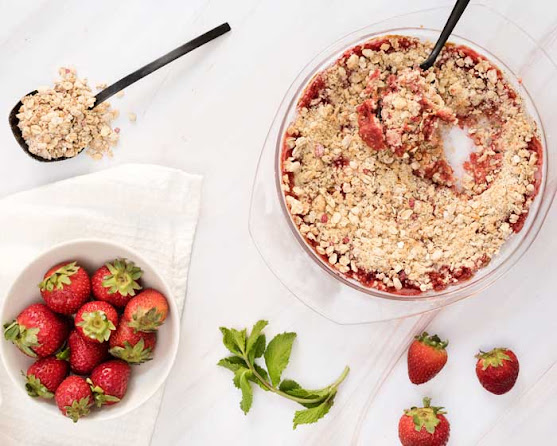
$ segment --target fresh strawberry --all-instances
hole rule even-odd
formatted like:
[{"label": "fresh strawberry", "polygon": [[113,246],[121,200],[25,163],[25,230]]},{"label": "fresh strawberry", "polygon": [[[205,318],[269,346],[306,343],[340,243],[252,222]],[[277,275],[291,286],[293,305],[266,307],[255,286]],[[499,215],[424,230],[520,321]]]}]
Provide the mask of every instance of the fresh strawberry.
[{"label": "fresh strawberry", "polygon": [[78,332],[74,330],[69,335],[68,343],[70,351],[69,360],[72,372],[81,375],[87,375],[99,364],[108,358],[108,343],[102,343],[102,344],[90,342],[83,338]]},{"label": "fresh strawberry", "polygon": [[420,336],[416,336],[409,349],[407,361],[408,365],[408,374],[411,382],[415,384],[422,384],[428,381],[438,374],[446,364],[448,357],[446,349],[449,341],[442,341],[437,335],[429,336],[427,332],[423,332]]},{"label": "fresh strawberry", "polygon": [[158,291],[151,289],[146,289],[137,296],[131,299],[126,306],[124,313],[124,318],[129,321],[128,325],[137,331],[148,332],[153,332],[157,330],[159,326],[163,324],[167,316],[169,307],[166,298]]},{"label": "fresh strawberry", "polygon": [[97,407],[104,405],[113,405],[120,401],[125,395],[131,372],[130,366],[125,362],[121,360],[110,360],[99,365],[93,370],[90,377],[87,381],[91,386]]},{"label": "fresh strawberry", "polygon": [[66,262],[53,267],[45,274],[44,279],[39,285],[42,297],[49,308],[55,312],[67,315],[73,314],[89,299],[91,290],[91,285],[89,277],[86,271],[75,262]]},{"label": "fresh strawberry", "polygon": [[69,372],[69,365],[67,361],[53,356],[39,359],[28,368],[27,373],[22,372],[26,380],[25,386],[28,394],[32,397],[53,398],[55,392],[60,384],[67,376]]},{"label": "fresh strawberry", "polygon": [[405,410],[399,422],[399,438],[403,446],[444,446],[448,443],[450,432],[450,425],[448,421],[444,416],[445,413],[442,407],[430,407],[430,398],[423,398],[424,407],[420,408],[415,407]]},{"label": "fresh strawberry", "polygon": [[96,271],[92,277],[92,291],[95,298],[99,300],[105,301],[117,307],[124,307],[132,297],[136,295],[136,290],[140,290],[141,286],[138,282],[144,272],[132,262],[125,259],[117,259],[110,263],[107,263]]},{"label": "fresh strawberry", "polygon": [[476,366],[476,373],[481,384],[486,390],[497,395],[504,394],[512,389],[518,377],[519,371],[519,362],[516,356],[511,350],[504,348],[496,348],[486,353],[481,351],[476,357],[478,360]]},{"label": "fresh strawberry", "polygon": [[114,356],[132,364],[139,364],[152,359],[156,341],[156,333],[134,332],[133,328],[129,327],[125,320],[122,320],[116,331],[111,337],[109,341],[110,345],[110,353]]},{"label": "fresh strawberry", "polygon": [[16,320],[9,323],[4,324],[4,333],[5,339],[14,343],[22,352],[31,357],[44,357],[52,355],[55,351],[59,349],[66,339],[68,335],[69,329],[68,323],[63,317],[52,312],[46,305],[38,303],[31,305],[25,309],[17,316]]},{"label": "fresh strawberry", "polygon": [[94,400],[89,384],[82,377],[71,375],[64,380],[59,386],[55,394],[55,400],[62,414],[76,422],[80,418],[89,414]]},{"label": "fresh strawberry", "polygon": [[76,330],[86,339],[92,342],[101,343],[107,341],[115,330],[118,324],[118,314],[114,307],[107,302],[99,301],[92,301],[83,305],[78,311],[74,320]]}]

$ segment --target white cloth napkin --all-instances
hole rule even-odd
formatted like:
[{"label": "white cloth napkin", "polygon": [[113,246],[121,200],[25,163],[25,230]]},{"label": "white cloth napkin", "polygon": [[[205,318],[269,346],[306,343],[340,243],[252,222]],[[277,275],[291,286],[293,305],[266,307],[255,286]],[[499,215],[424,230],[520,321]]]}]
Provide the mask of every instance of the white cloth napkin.
[{"label": "white cloth napkin", "polygon": [[[55,244],[76,238],[89,237],[111,239],[127,245],[148,257],[153,264],[170,284],[180,310],[184,305],[190,255],[199,211],[202,178],[174,169],[152,165],[132,164],[74,178],[10,196],[0,201],[0,301],[5,294],[9,285],[22,268],[43,250]],[[138,409],[121,418],[100,423],[72,423],[62,417],[54,417],[35,407],[15,389],[2,366],[0,370],[0,387],[3,395],[0,410],[0,443],[4,446],[14,444],[37,445],[147,445],[150,441],[164,390],[159,390],[154,397]]]}]

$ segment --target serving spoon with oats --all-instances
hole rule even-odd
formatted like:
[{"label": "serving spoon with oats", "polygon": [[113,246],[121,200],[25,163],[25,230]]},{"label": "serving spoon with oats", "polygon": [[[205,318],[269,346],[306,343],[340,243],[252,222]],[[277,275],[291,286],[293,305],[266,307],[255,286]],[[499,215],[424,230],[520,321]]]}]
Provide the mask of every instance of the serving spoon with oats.
[{"label": "serving spoon with oats", "polygon": [[118,115],[117,111],[111,109],[106,100],[141,79],[180,57],[232,30],[228,23],[224,23],[177,48],[125,77],[94,95],[86,80],[77,78],[75,70],[62,67],[59,72],[60,78],[52,88],[42,88],[31,92],[19,101],[10,112],[9,123],[14,136],[24,152],[37,161],[46,162],[61,161],[78,156],[87,146],[92,154],[100,156],[104,153],[110,153],[111,148],[118,141],[118,129],[112,129],[110,123]]}]

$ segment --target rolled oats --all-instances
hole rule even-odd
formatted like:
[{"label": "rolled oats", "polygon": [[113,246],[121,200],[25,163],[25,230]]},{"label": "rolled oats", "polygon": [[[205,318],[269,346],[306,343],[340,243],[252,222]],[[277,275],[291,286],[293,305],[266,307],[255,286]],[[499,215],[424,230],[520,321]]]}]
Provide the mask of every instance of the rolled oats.
[{"label": "rolled oats", "polygon": [[22,99],[22,104],[17,115],[19,127],[31,153],[35,154],[45,159],[51,159],[76,156],[87,146],[87,153],[94,159],[100,159],[104,155],[112,155],[111,147],[117,144],[118,134],[111,127],[111,122],[117,115],[117,111],[110,108],[110,104],[105,102],[90,110],[96,100],[86,80],[77,78],[75,69],[59,68],[60,79],[55,82],[54,87],[40,88],[36,94],[27,96]]}]

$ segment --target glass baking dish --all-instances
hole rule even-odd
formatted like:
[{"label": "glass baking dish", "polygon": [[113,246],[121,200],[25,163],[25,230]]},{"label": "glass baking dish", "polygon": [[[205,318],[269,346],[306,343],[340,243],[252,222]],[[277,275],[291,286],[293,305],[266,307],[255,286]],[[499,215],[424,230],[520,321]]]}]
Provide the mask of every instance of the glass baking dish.
[{"label": "glass baking dish", "polygon": [[280,189],[280,159],[284,132],[296,113],[296,102],[313,76],[336,61],[345,50],[374,37],[389,34],[408,35],[435,42],[451,8],[434,8],[395,17],[376,23],[342,38],[316,56],[299,74],[287,92],[277,112],[262,150],[253,187],[249,223],[250,233],[262,257],[279,280],[300,300],[326,318],[341,324],[365,323],[399,318],[419,314],[439,308],[479,293],[500,278],[514,265],[530,246],[538,233],[557,190],[557,115],[553,111],[557,98],[557,88],[547,88],[551,82],[557,80],[557,67],[535,40],[514,23],[490,7],[475,4],[469,6],[449,41],[469,46],[495,63],[524,98],[528,110],[537,122],[544,151],[543,178],[540,190],[522,230],[511,237],[488,266],[480,270],[469,280],[440,291],[426,292],[416,296],[403,296],[368,288],[335,272],[307,245],[292,222]]}]

